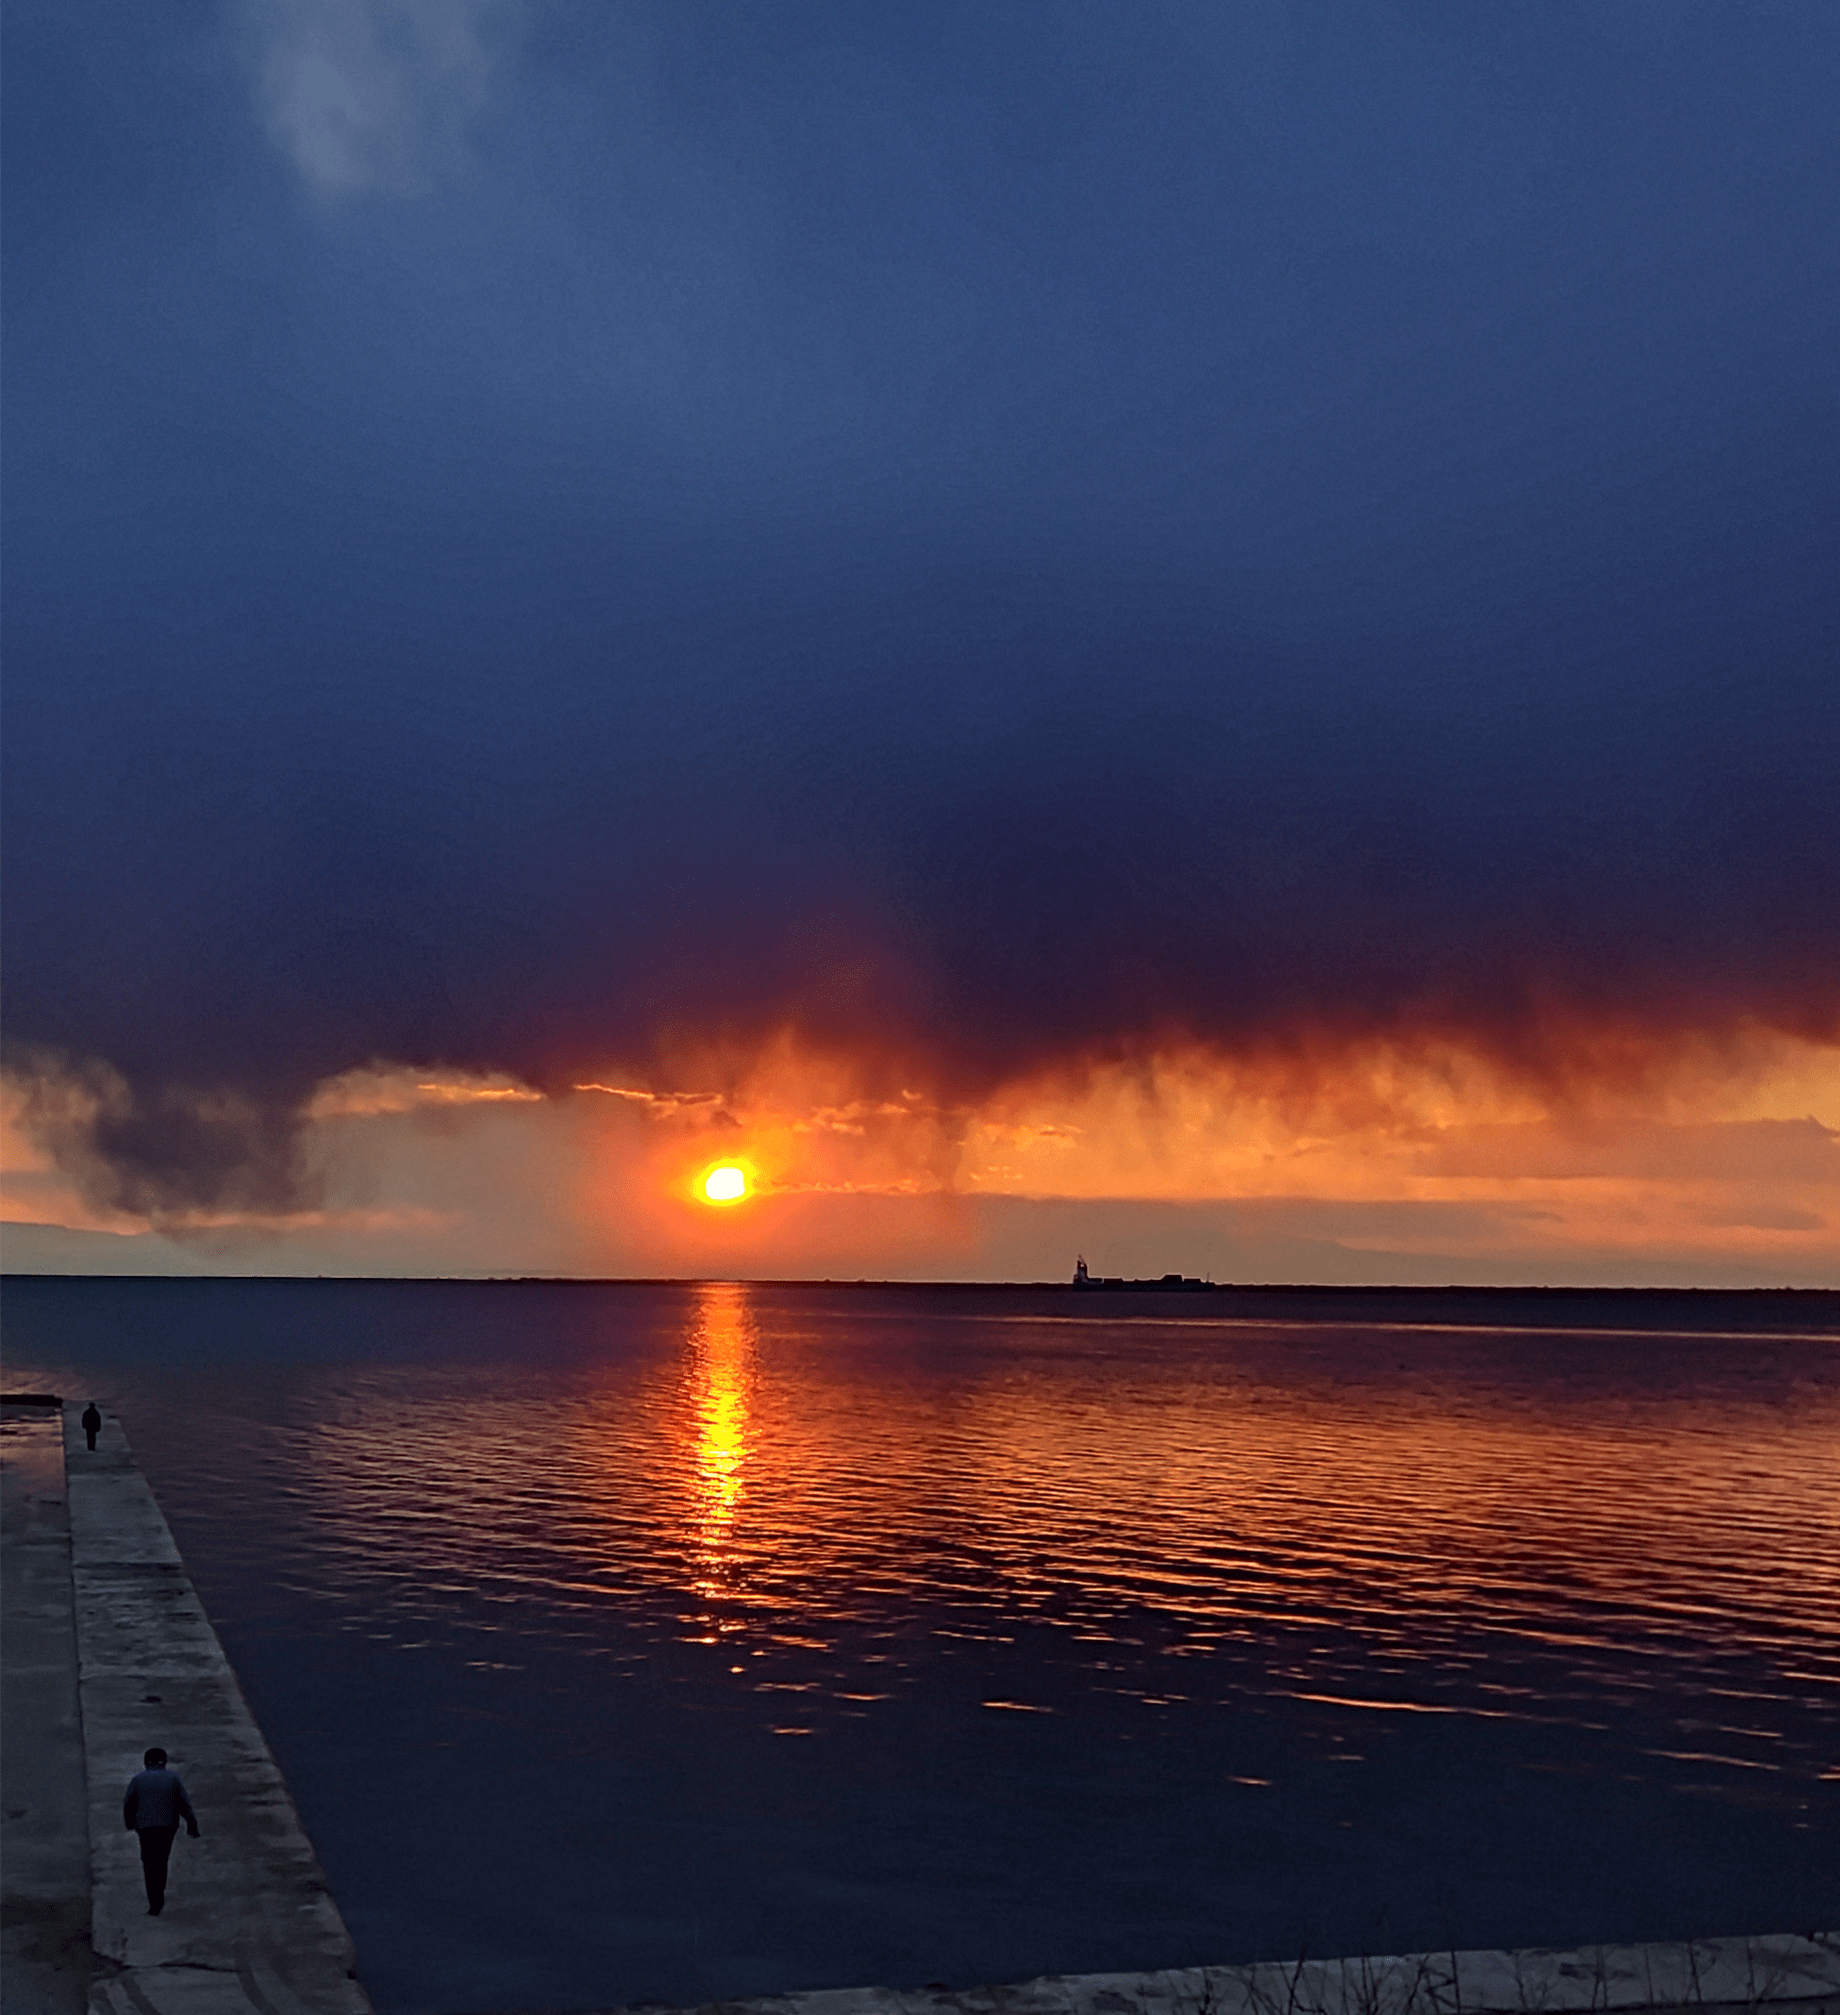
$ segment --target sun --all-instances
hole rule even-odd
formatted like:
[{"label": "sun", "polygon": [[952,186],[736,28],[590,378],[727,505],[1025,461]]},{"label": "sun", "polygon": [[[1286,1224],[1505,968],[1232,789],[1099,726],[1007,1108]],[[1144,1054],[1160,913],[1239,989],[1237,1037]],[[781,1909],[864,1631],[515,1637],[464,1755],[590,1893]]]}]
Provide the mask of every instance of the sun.
[{"label": "sun", "polygon": [[704,1199],[714,1204],[731,1204],[743,1200],[749,1193],[747,1173],[735,1164],[722,1164],[710,1170],[704,1178],[701,1186]]}]

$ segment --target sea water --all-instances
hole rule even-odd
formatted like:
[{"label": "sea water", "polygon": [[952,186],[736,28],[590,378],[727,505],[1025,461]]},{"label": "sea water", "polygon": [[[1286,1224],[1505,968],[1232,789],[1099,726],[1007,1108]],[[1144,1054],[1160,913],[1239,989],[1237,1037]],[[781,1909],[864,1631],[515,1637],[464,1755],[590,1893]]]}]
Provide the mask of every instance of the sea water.
[{"label": "sea water", "polygon": [[9,1281],[8,1375],[119,1411],[318,1848],[380,2010],[486,2011],[692,2001],[826,1985],[949,1983],[1309,1954],[1640,1939],[1840,1926],[1840,1337],[1783,1329],[1721,1334],[1717,1299],[1688,1326],[1635,1329],[1612,1300],[1545,1329],[1537,1296],[1505,1327],[1235,1316],[1231,1299],[989,1290],[705,1285]]}]

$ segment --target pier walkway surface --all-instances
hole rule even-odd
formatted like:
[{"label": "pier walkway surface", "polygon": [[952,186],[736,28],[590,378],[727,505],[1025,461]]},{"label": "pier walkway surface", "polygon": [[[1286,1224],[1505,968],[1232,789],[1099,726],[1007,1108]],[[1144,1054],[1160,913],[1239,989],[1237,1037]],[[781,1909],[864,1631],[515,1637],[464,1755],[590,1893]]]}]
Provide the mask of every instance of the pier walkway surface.
[{"label": "pier walkway surface", "polygon": [[1706,2015],[1840,2015],[1840,1934],[1727,1938],[1561,1950],[1468,1951],[1042,1978],[1015,1986],[902,1991],[880,1988],[826,1991],[707,2004],[693,2015],[1638,2015],[1638,2011],[1689,2010]]},{"label": "pier walkway surface", "polygon": [[84,2015],[90,1971],[90,1892],[88,1835],[61,1413],[56,1408],[5,1407],[0,1430],[0,1611],[0,1767],[4,1773],[4,1807],[0,1825],[0,1982],[9,2015]]},{"label": "pier walkway surface", "polygon": [[[73,1405],[7,1405],[1,1466],[5,1625],[4,1931],[0,1954],[7,2015],[371,2015],[354,1973],[355,1952],[282,1781],[118,1423],[106,1421],[96,1451],[87,1450]],[[1050,1978],[1004,1987],[836,1990],[709,2004],[703,2015],[1620,2015],[1679,2010],[1712,2015],[1840,2015],[1840,1932],[1549,1951],[1465,1952]],[[166,1914],[147,1917],[136,1849],[120,1818],[123,1789],[152,1743],[165,1747],[190,1788],[203,1837],[178,1840]]]},{"label": "pier walkway surface", "polygon": [[[370,2002],[354,1977],[355,1951],[282,1780],[118,1423],[108,1419],[92,1454],[70,1404],[45,1425],[62,1436],[62,1518],[42,1453],[12,1462],[21,1408],[8,1406],[8,1672],[15,1644],[14,1588],[29,1603],[18,1623],[34,1666],[6,1707],[7,2015],[270,2015],[370,2015]],[[186,1781],[202,1837],[177,1839],[165,1914],[148,1915],[135,1838],[123,1827],[122,1796],[147,1747],[159,1744]],[[14,1892],[14,1772],[39,1746],[31,1721],[51,1735],[46,1761],[30,1765],[28,1815],[18,1822],[20,1894]],[[62,1540],[69,1623],[58,1615],[56,1558]],[[71,1692],[80,1726],[81,1773],[72,1770]]]}]

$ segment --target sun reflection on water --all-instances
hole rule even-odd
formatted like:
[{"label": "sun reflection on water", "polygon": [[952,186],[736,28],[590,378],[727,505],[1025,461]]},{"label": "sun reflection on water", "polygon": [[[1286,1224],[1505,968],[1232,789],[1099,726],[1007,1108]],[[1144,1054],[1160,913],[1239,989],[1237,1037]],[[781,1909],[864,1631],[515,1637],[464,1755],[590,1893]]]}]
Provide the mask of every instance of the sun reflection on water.
[{"label": "sun reflection on water", "polygon": [[693,1474],[697,1503],[697,1528],[705,1579],[699,1592],[713,1592],[713,1578],[725,1563],[727,1538],[742,1497],[750,1448],[750,1420],[758,1334],[746,1284],[714,1282],[699,1284],[686,1337],[696,1416]]}]

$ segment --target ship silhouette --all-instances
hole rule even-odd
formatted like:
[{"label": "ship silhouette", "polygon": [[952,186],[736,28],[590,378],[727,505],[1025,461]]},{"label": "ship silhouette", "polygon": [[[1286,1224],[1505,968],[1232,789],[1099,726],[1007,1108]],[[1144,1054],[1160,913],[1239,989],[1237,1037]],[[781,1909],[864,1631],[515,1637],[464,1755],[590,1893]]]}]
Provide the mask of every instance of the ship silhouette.
[{"label": "ship silhouette", "polygon": [[1135,1279],[1096,1276],[1090,1273],[1085,1258],[1077,1257],[1071,1285],[1077,1290],[1140,1291],[1207,1291],[1214,1285],[1210,1280],[1183,1276],[1178,1273],[1170,1273],[1158,1278]]}]

